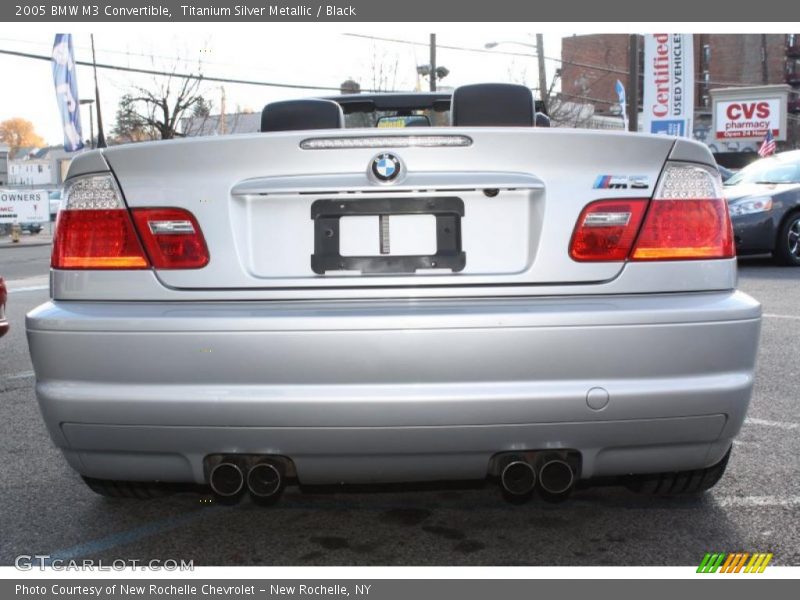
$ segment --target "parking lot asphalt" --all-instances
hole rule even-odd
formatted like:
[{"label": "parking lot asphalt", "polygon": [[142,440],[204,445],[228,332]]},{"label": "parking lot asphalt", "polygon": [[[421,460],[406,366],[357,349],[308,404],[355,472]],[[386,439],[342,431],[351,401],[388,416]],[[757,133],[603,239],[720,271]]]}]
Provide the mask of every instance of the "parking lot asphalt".
[{"label": "parking lot asphalt", "polygon": [[773,564],[800,566],[800,269],[774,267],[767,259],[740,260],[740,288],[762,301],[765,315],[754,395],[746,422],[735,444],[727,474],[713,490],[700,498],[651,498],[613,487],[578,490],[567,502],[555,505],[537,501],[522,505],[506,504],[494,485],[408,489],[394,487],[369,490],[315,490],[308,494],[291,487],[276,507],[258,507],[246,501],[232,508],[215,505],[206,495],[186,494],[146,501],[104,499],[89,491],[52,445],[40,417],[33,390],[34,379],[24,333],[24,313],[47,299],[47,247],[0,249],[0,272],[9,282],[10,333],[0,341],[0,477],[0,564],[9,565],[20,554],[43,554],[65,559],[191,560],[200,565],[698,565],[705,552],[774,552]]}]

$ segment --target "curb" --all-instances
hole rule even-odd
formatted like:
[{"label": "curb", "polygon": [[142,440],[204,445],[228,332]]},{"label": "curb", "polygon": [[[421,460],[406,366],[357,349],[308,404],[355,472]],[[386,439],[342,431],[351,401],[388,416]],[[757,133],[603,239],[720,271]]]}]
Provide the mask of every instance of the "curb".
[{"label": "curb", "polygon": [[0,243],[0,248],[4,248],[9,247],[14,248],[31,247],[35,247],[48,246],[52,245],[52,241],[47,241],[45,242],[39,242],[17,243],[6,242],[4,243]]}]

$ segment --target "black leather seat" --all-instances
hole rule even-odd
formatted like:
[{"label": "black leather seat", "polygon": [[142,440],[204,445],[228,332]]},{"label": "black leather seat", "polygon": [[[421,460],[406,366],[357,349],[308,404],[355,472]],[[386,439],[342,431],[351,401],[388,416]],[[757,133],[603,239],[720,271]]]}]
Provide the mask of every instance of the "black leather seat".
[{"label": "black leather seat", "polygon": [[535,109],[533,97],[530,89],[522,85],[498,83],[466,85],[456,88],[452,95],[451,114],[451,125],[456,126],[473,127],[477,126],[522,127],[533,127]]},{"label": "black leather seat", "polygon": [[342,110],[339,104],[333,101],[320,99],[302,99],[274,102],[266,105],[262,111],[261,120],[261,132],[267,132],[324,129],[338,129],[344,127],[344,118]]}]

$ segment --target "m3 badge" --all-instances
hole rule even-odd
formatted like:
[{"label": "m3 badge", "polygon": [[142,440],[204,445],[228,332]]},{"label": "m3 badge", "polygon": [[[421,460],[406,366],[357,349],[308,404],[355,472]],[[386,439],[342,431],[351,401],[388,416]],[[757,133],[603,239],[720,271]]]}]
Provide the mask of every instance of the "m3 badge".
[{"label": "m3 badge", "polygon": [[650,185],[648,176],[636,175],[607,175],[598,175],[594,181],[593,189],[649,189]]}]

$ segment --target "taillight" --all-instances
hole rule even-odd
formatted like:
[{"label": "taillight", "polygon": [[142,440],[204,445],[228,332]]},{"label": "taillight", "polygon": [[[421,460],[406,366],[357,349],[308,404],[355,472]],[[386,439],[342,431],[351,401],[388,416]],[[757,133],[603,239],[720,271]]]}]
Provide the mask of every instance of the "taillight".
[{"label": "taillight", "polygon": [[726,202],[722,196],[721,181],[718,173],[714,168],[685,163],[668,163],[657,188],[631,256],[631,260],[673,260],[730,258],[735,256],[732,227],[730,221]]},{"label": "taillight", "polygon": [[92,175],[71,180],[66,183],[63,194],[63,208],[59,212],[50,266],[56,269],[144,269],[150,266],[112,175]]},{"label": "taillight", "polygon": [[51,266],[56,269],[144,269],[152,267],[159,269],[188,269],[201,268],[209,262],[209,254],[201,231],[193,215],[186,210],[174,208],[138,208],[129,213],[112,174],[79,177],[66,182],[63,194],[63,206],[58,217],[51,261]]},{"label": "taillight", "polygon": [[721,183],[718,172],[713,168],[693,164],[673,162],[667,164],[652,200],[642,199],[621,199],[596,201],[586,206],[578,219],[570,246],[570,256],[577,261],[644,261],[731,258],[735,255],[733,235],[726,202],[722,196]]},{"label": "taillight", "polygon": [[620,199],[618,200],[600,200],[587,205],[582,212],[574,230],[570,247],[570,256],[577,261],[621,261],[627,259],[639,229],[648,201],[647,199]]},{"label": "taillight", "polygon": [[186,210],[174,208],[135,208],[132,212],[136,227],[140,234],[147,253],[154,267],[158,269],[192,269],[201,268],[209,262],[209,256],[203,235],[193,215]]}]

